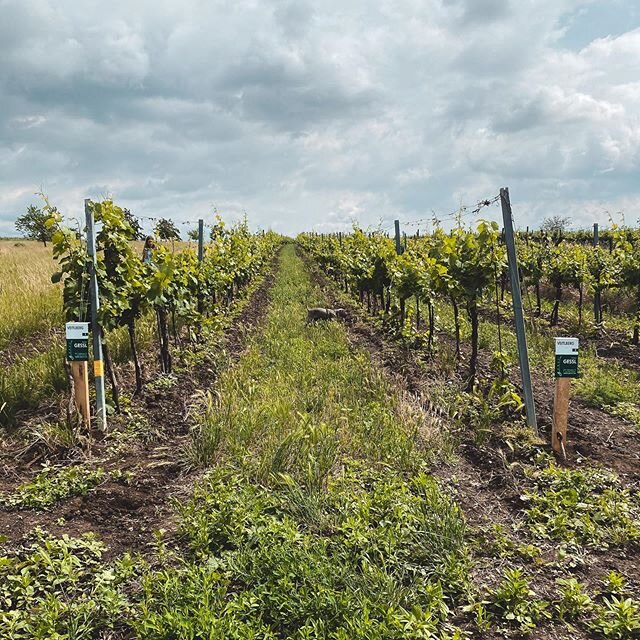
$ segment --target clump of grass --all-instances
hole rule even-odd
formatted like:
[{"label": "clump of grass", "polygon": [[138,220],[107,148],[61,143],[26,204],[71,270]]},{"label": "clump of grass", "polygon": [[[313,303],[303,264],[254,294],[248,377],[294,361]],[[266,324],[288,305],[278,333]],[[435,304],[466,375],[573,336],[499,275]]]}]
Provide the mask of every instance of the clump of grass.
[{"label": "clump of grass", "polygon": [[527,505],[525,516],[531,530],[535,535],[565,542],[571,542],[604,548],[611,545],[620,545],[640,539],[640,505],[636,497],[621,486],[615,473],[593,468],[577,469],[566,469],[550,464],[543,469],[531,472],[534,487],[521,496]]},{"label": "clump of grass", "polygon": [[615,364],[599,362],[597,358],[584,357],[581,363],[581,378],[577,379],[575,384],[576,394],[585,400],[589,405],[599,408],[618,405],[623,402],[633,402],[637,399],[640,388],[637,375],[631,371]]},{"label": "clump of grass", "polygon": [[0,504],[6,507],[21,509],[45,509],[68,497],[85,495],[93,488],[105,480],[107,476],[106,472],[101,468],[91,469],[84,465],[76,465],[60,468],[56,468],[46,464],[33,480],[19,486],[13,493],[0,495]]},{"label": "clump of grass", "polygon": [[0,369],[0,426],[11,426],[15,424],[16,414],[20,411],[37,407],[44,398],[50,397],[66,389],[68,382],[64,366],[64,349],[60,346],[56,345],[46,352],[37,356],[19,361],[7,369]]},{"label": "clump of grass", "polygon": [[222,454],[252,466],[255,476],[264,482],[276,472],[291,473],[300,482],[312,476],[319,485],[342,455],[388,463],[407,469],[416,464],[418,458],[417,441],[426,450],[438,450],[443,440],[427,414],[409,411],[392,384],[372,362],[368,354],[351,348],[341,324],[333,323],[305,326],[306,307],[323,295],[311,282],[301,261],[290,246],[283,249],[281,268],[271,293],[272,305],[263,331],[251,341],[240,362],[221,376],[214,410],[205,410],[193,434],[193,443],[187,454],[195,464],[207,465]]}]

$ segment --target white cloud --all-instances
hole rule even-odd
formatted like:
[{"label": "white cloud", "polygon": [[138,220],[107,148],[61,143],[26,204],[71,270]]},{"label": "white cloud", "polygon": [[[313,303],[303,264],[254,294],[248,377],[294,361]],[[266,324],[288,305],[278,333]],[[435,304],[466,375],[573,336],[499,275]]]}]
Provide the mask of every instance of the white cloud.
[{"label": "white cloud", "polygon": [[0,234],[12,231],[12,223],[42,186],[53,202],[77,215],[84,197],[99,197],[108,192],[139,214],[191,219],[207,214],[213,204],[233,218],[246,210],[253,223],[293,233],[304,228],[346,230],[355,221],[365,227],[398,217],[406,221],[449,212],[460,205],[494,195],[500,186],[510,185],[513,204],[523,223],[532,225],[551,212],[570,210],[580,221],[623,202],[629,209],[637,204],[640,130],[640,28],[613,36],[604,33],[581,49],[564,49],[561,43],[580,11],[605,0],[397,0],[312,3],[308,0],[136,2],[90,0],[80,6],[70,0],[0,0]]}]

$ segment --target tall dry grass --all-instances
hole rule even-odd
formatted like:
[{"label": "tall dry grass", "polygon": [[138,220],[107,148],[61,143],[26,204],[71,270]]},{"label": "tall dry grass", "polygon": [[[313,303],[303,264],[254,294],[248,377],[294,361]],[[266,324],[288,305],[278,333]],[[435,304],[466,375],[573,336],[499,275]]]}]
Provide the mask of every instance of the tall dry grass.
[{"label": "tall dry grass", "polygon": [[51,275],[56,269],[51,253],[51,248],[32,241],[0,240],[0,350],[4,349],[14,340],[41,330],[47,330],[55,326],[62,326],[63,320],[61,291],[59,286],[51,283]]}]

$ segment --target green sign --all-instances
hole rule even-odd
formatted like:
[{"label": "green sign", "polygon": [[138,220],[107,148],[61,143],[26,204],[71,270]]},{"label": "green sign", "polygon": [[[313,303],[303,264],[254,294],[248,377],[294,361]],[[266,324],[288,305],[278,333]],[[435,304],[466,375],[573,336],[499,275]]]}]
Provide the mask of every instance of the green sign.
[{"label": "green sign", "polygon": [[555,355],[555,377],[559,378],[565,377],[578,378],[578,355]]},{"label": "green sign", "polygon": [[80,339],[67,339],[67,361],[88,361],[89,357],[88,343],[88,339],[78,338]]}]

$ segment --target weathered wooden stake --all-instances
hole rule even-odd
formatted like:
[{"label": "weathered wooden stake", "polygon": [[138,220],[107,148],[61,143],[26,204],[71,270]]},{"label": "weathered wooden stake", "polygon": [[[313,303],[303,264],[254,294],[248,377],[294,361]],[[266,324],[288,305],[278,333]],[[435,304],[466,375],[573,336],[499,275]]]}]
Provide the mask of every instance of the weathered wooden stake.
[{"label": "weathered wooden stake", "polygon": [[88,365],[88,361],[73,361],[70,363],[71,373],[74,381],[75,403],[78,410],[82,418],[84,424],[88,429],[90,426],[90,409],[89,386]]},{"label": "weathered wooden stake", "polygon": [[554,408],[553,413],[552,438],[552,446],[554,451],[566,459],[567,428],[568,420],[568,413],[571,384],[571,378],[567,377],[555,378]]}]

